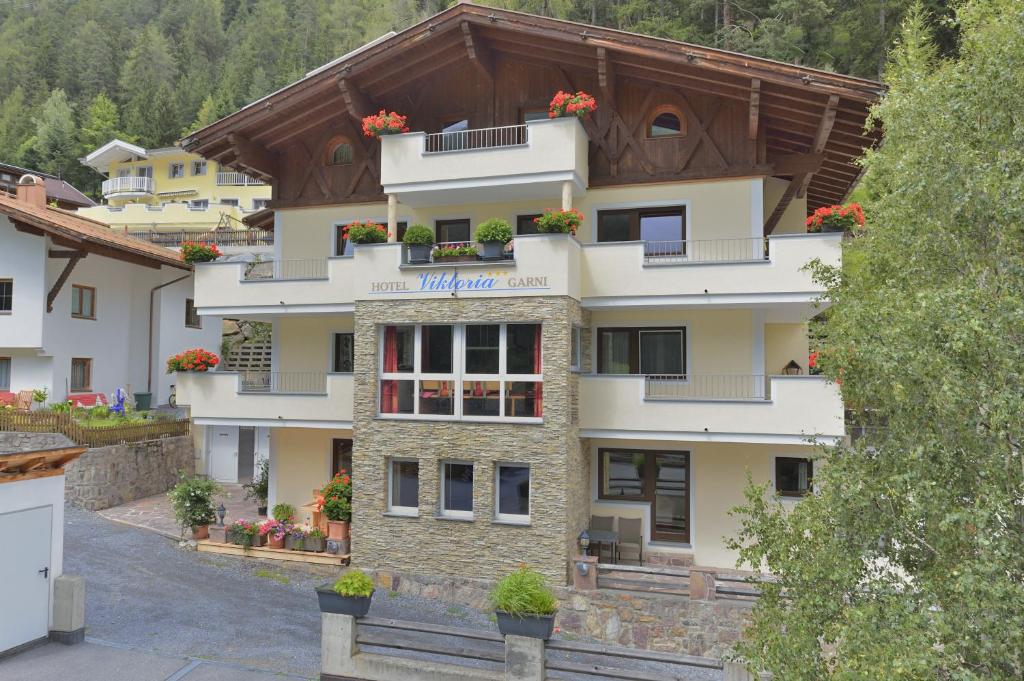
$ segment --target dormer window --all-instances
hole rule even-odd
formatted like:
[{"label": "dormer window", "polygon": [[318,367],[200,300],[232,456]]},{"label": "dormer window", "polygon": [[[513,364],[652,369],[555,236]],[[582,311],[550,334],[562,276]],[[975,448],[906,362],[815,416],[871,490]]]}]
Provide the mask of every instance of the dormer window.
[{"label": "dormer window", "polygon": [[654,110],[651,116],[648,137],[655,138],[681,136],[685,134],[685,118],[680,110],[673,106],[661,106]]},{"label": "dormer window", "polygon": [[353,163],[353,148],[351,143],[344,137],[336,137],[331,140],[327,147],[327,152],[326,165],[348,165]]}]

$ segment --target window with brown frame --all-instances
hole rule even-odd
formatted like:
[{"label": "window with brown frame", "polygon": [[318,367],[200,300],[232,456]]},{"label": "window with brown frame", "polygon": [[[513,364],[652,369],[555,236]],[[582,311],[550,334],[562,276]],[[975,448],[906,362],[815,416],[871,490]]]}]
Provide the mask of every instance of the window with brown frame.
[{"label": "window with brown frame", "polygon": [[607,374],[660,375],[681,376],[687,374],[686,327],[608,327],[597,329],[597,372]]},{"label": "window with brown frame", "polygon": [[70,383],[70,392],[91,392],[91,375],[92,359],[88,358],[72,358],[71,362]]},{"label": "window with brown frame", "polygon": [[471,242],[470,227],[470,219],[461,219],[435,220],[435,232],[438,243],[465,242]]},{"label": "window with brown frame", "polygon": [[534,221],[534,219],[540,217],[540,214],[529,214],[525,215],[518,215],[516,219],[516,233],[519,235],[535,234],[539,233],[538,225]]},{"label": "window with brown frame", "polygon": [[350,142],[342,141],[337,143],[330,149],[328,159],[328,165],[348,165],[353,163],[353,148]]},{"label": "window with brown frame", "polygon": [[651,506],[651,539],[657,541],[688,542],[690,535],[690,461],[688,452],[608,448],[599,448],[598,453],[599,499],[606,500],[648,502]]},{"label": "window with brown frame", "polygon": [[352,471],[352,462],[353,440],[339,438],[332,440],[332,465],[331,474],[332,476],[344,469],[351,477]]},{"label": "window with brown frame", "polygon": [[668,206],[645,208],[604,210],[598,212],[597,242],[645,241],[651,242],[657,252],[661,253],[666,250],[673,250],[673,255],[679,255],[685,252],[686,215],[686,206]]},{"label": "window with brown frame", "polygon": [[670,105],[663,105],[658,107],[651,113],[647,137],[656,139],[661,138],[679,137],[686,134],[686,118],[682,111],[677,107]]},{"label": "window with brown frame", "polygon": [[195,307],[193,298],[185,298],[185,325],[187,328],[200,329],[202,328],[202,320]]},{"label": "window with brown frame", "polygon": [[78,285],[72,285],[71,316],[75,318],[96,320],[96,289],[93,287]]},{"label": "window with brown frame", "polygon": [[775,457],[775,483],[776,491],[780,496],[789,497],[803,497],[811,490],[813,482],[813,463],[811,459],[792,457]]}]

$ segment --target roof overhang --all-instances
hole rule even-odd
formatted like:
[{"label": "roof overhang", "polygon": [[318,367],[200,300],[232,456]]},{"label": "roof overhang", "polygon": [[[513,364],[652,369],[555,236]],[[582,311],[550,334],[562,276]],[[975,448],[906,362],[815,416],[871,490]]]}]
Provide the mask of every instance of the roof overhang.
[{"label": "roof overhang", "polygon": [[64,466],[79,457],[86,451],[85,447],[77,446],[34,451],[0,454],[0,484],[64,475]]},{"label": "roof overhang", "polygon": [[114,139],[90,153],[82,160],[84,164],[89,166],[102,173],[107,173],[111,164],[127,161],[133,158],[147,158],[147,150],[136,145],[128,143],[118,139]]}]

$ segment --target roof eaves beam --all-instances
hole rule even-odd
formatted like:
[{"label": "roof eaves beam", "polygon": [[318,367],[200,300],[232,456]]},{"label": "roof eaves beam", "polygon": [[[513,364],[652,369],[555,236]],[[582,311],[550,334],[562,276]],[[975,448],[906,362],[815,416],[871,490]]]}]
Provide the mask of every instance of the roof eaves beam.
[{"label": "roof eaves beam", "polygon": [[615,84],[616,74],[615,67],[610,54],[606,48],[598,46],[597,51],[597,61],[598,81],[600,90],[604,99],[610,102],[615,102]]},{"label": "roof eaves beam", "polygon": [[492,54],[473,27],[468,22],[462,21],[461,30],[468,57],[471,63],[492,83],[495,79],[495,62]]},{"label": "roof eaves beam", "polygon": [[343,77],[336,78],[336,85],[340,91],[348,112],[353,119],[359,121],[379,110],[376,104],[350,79]]},{"label": "roof eaves beam", "polygon": [[86,257],[87,253],[83,251],[78,251],[69,257],[68,261],[50,290],[47,295],[46,304],[46,313],[52,313],[53,309],[53,303],[75,267],[79,261]]},{"label": "roof eaves beam", "polygon": [[270,178],[274,178],[277,174],[274,159],[270,152],[263,146],[238,133],[229,133],[229,141],[236,151],[237,157],[234,164],[244,167],[250,173]]},{"label": "roof eaves beam", "polygon": [[[836,120],[836,107],[838,106],[839,96],[835,94],[830,96],[819,125],[813,145],[811,150],[816,154],[823,153]],[[804,197],[814,172],[811,172],[804,177],[801,185],[797,193],[797,197]]]}]

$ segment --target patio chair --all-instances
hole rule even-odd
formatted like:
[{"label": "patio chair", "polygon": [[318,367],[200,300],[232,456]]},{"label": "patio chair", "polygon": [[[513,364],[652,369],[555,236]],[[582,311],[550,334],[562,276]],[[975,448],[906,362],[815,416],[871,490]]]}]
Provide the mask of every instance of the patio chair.
[{"label": "patio chair", "polygon": [[635,552],[640,566],[644,565],[642,551],[643,546],[642,519],[638,518],[619,518],[619,535],[618,554],[616,557],[616,562],[620,562],[623,549],[631,553]]},{"label": "patio chair", "polygon": [[[610,531],[614,531],[614,522],[615,518],[612,516],[595,516],[591,515],[589,528],[593,530]],[[601,551],[605,548],[605,544],[601,542],[597,542],[597,556],[600,561],[601,557]],[[613,552],[609,557],[614,561]]]}]

